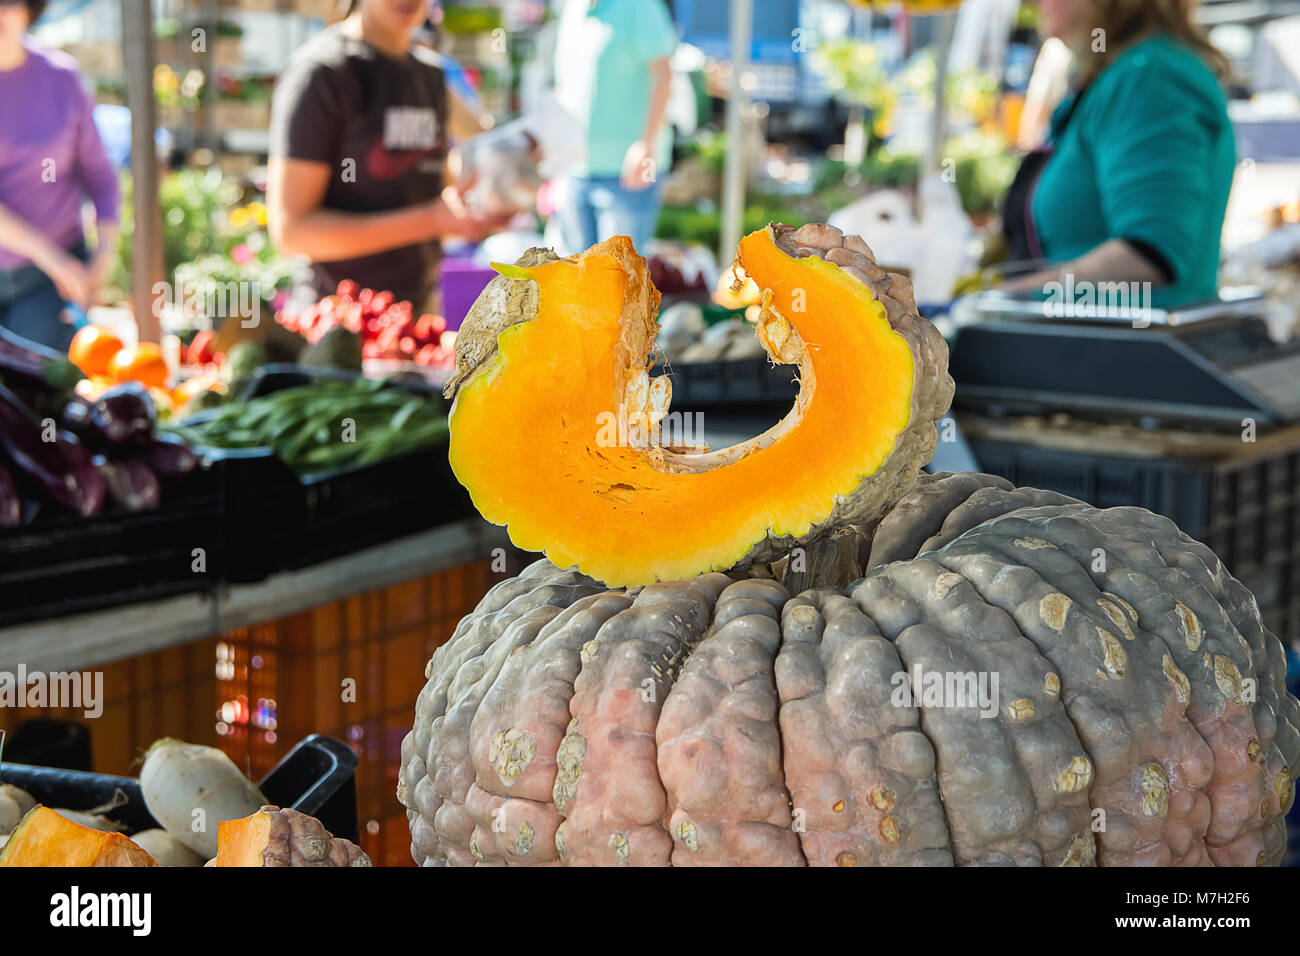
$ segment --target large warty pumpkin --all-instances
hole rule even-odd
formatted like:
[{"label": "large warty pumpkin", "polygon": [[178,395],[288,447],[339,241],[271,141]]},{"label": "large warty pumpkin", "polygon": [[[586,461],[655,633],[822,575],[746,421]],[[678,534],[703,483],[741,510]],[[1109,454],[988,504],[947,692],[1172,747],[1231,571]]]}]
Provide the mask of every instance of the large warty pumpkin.
[{"label": "large warty pumpkin", "polygon": [[[432,658],[403,754],[397,795],[408,811],[415,860],[422,865],[1254,865],[1280,862],[1300,751],[1298,702],[1286,693],[1283,647],[1262,624],[1255,600],[1208,549],[1142,508],[1105,508],[976,473],[922,474],[953,392],[943,338],[917,313],[908,281],[880,270],[865,242],[827,226],[770,226],[742,239],[736,265],[763,290],[757,333],[772,361],[796,366],[801,389],[790,415],[768,432],[738,447],[700,454],[659,443],[655,426],[669,410],[670,382],[647,376],[658,301],[644,261],[620,238],[566,260],[536,249],[488,285],[460,335],[450,462],[486,519],[507,526],[516,545],[548,556],[492,588]],[[617,442],[600,428],[617,415]]]}]

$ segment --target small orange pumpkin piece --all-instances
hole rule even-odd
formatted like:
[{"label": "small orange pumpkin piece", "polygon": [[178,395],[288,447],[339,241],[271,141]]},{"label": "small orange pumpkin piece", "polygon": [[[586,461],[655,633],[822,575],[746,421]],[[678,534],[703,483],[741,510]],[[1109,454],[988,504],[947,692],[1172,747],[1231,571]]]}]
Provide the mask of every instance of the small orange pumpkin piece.
[{"label": "small orange pumpkin piece", "polygon": [[38,806],[25,816],[0,852],[0,867],[152,867],[158,865],[154,858],[121,833],[95,830],[81,825],[44,806]]},{"label": "small orange pumpkin piece", "polygon": [[268,805],[245,818],[220,822],[218,826],[218,855],[208,866],[220,867],[371,867],[370,858],[350,840],[334,837],[314,818],[289,808],[283,809]]}]

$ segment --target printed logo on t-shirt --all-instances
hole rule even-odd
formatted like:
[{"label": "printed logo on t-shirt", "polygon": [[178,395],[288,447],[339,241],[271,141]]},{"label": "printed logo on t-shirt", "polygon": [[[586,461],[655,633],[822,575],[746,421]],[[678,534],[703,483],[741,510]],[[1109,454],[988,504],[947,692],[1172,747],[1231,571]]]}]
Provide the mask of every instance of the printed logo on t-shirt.
[{"label": "printed logo on t-shirt", "polygon": [[387,150],[429,150],[435,147],[437,139],[437,119],[434,109],[427,107],[389,107],[385,112],[383,145]]},{"label": "printed logo on t-shirt", "polygon": [[365,166],[370,175],[379,180],[387,181],[397,179],[413,171],[423,175],[436,175],[442,171],[441,145],[439,141],[439,124],[435,110],[428,107],[394,106],[384,111],[382,139],[376,139],[367,154]]}]

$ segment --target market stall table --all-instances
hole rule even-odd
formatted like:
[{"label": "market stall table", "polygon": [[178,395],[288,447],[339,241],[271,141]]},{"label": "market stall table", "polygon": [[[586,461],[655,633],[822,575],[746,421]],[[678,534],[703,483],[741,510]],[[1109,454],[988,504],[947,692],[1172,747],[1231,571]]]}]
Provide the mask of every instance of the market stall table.
[{"label": "market stall table", "polygon": [[0,670],[12,670],[20,660],[29,671],[86,668],[184,643],[267,620],[271,620],[405,580],[422,577],[491,556],[493,549],[510,547],[505,529],[488,524],[479,518],[468,518],[297,571],[279,573],[260,583],[221,588],[217,592],[189,595],[23,624],[0,630]]}]

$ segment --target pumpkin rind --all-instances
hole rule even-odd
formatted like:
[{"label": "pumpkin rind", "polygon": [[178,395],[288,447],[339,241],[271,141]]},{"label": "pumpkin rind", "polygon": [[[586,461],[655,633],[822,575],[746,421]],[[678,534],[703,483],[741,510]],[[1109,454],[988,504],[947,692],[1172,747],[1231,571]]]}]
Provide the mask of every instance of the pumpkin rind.
[{"label": "pumpkin rind", "polygon": [[[432,659],[412,732],[404,743],[398,796],[408,808],[416,860],[425,865],[515,864],[1112,865],[1278,863],[1300,757],[1299,704],[1285,692],[1282,648],[1262,625],[1253,599],[1212,554],[1165,519],[1134,508],[1101,510],[984,476],[923,476],[877,528],[870,571],[852,586],[790,594],[774,580],[716,575],[622,592],[542,561],[493,589]],[[997,717],[981,718],[970,707],[894,706],[894,676],[914,668],[998,673]]]}]

